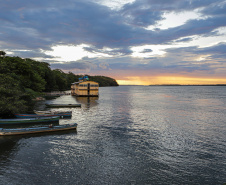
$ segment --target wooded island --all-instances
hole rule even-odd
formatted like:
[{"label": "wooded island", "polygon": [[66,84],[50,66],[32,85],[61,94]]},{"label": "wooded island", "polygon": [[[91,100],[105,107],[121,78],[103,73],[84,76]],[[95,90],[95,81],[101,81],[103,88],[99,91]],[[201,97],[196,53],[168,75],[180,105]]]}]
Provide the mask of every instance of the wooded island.
[{"label": "wooded island", "polygon": [[[61,69],[56,69],[52,70],[49,64],[45,62],[40,62],[27,58],[23,59],[19,57],[13,57],[5,56],[5,52],[1,51],[0,54],[0,96],[1,94],[0,103],[0,117],[4,117],[13,113],[20,112],[25,112],[29,110],[33,106],[32,99],[43,94],[45,92],[70,90],[71,83],[78,81],[78,80],[81,75],[76,75],[71,72],[65,74]],[[107,86],[118,86],[116,80],[109,77],[101,76],[93,76],[87,75],[90,80],[98,82],[100,87]]]}]

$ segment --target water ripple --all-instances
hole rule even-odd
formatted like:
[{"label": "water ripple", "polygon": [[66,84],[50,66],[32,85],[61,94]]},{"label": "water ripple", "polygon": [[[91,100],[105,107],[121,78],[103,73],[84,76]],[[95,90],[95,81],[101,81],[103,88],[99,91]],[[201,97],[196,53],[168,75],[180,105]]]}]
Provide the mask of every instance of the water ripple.
[{"label": "water ripple", "polygon": [[226,182],[226,161],[225,157],[226,149],[226,87],[183,87],[124,86],[120,87],[110,87],[100,88],[100,97],[88,99],[63,96],[51,102],[73,102],[82,104],[81,108],[64,109],[73,111],[72,120],[60,120],[60,124],[78,122],[78,131],[72,133],[20,138],[9,142],[6,146],[1,143],[0,162],[0,184],[222,184]]}]

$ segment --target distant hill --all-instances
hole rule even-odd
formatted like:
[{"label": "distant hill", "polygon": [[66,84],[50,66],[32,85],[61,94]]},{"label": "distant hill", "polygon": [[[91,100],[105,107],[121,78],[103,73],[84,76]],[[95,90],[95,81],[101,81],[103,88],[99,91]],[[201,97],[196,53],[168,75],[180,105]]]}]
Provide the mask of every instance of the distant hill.
[{"label": "distant hill", "polygon": [[111,86],[119,86],[116,80],[112,78],[104,76],[89,76],[88,74],[89,80],[93,81],[98,82],[100,87]]}]

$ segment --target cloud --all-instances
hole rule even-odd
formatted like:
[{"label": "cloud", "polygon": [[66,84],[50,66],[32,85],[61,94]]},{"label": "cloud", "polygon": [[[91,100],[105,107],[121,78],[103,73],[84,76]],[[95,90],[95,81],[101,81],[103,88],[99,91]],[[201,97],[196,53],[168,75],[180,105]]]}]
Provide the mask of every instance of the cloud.
[{"label": "cloud", "polygon": [[218,44],[210,47],[202,48],[198,49],[197,52],[198,53],[214,54],[226,54],[226,42],[222,42]]},{"label": "cloud", "polygon": [[104,62],[102,63],[100,63],[99,66],[101,69],[108,69],[109,65],[108,63]]},{"label": "cloud", "polygon": [[121,13],[125,20],[127,24],[130,24],[134,26],[143,27],[147,27],[147,26],[156,24],[157,22],[163,19],[162,14],[164,14],[160,11],[156,11],[151,8],[150,9],[150,5],[146,4],[140,3],[141,2],[137,1],[134,3],[125,5]]},{"label": "cloud", "polygon": [[56,69],[61,69],[65,71],[83,72],[86,73],[84,72],[88,72],[92,69],[95,69],[97,66],[96,65],[91,63],[88,61],[72,61],[70,62],[64,63],[54,62],[56,63],[51,63],[51,68]]},{"label": "cloud", "polygon": [[[226,28],[226,4],[224,0],[144,0],[130,1],[126,4],[115,1],[113,6],[109,1],[79,0],[68,0],[64,1],[52,0],[46,1],[42,0],[18,1],[8,0],[1,2],[0,11],[0,49],[12,54],[27,58],[36,58],[50,63],[52,68],[59,68],[65,70],[101,72],[124,70],[124,72],[140,70],[163,73],[165,72],[178,73],[199,71],[214,72],[218,69],[222,69],[225,62],[225,52],[226,31],[222,28]],[[163,20],[167,20],[167,16],[171,13],[179,17],[184,14],[188,17],[179,25],[172,27],[163,28],[159,25]],[[200,38],[205,39],[210,38],[222,38],[219,44],[219,39],[215,42],[211,42],[209,47],[201,43],[194,42]],[[194,12],[199,18],[189,17],[188,12]],[[64,55],[58,55],[63,52],[62,47],[67,48]],[[75,55],[75,58],[66,58],[72,54]],[[54,52],[57,47],[59,48],[58,53]],[[156,29],[147,29],[152,26]],[[138,51],[138,47],[143,48]],[[142,71],[138,74],[142,75]]]},{"label": "cloud", "polygon": [[48,55],[47,56],[44,52],[43,54],[40,50],[15,50],[17,51],[12,50],[14,56],[23,56],[23,58],[41,58],[50,59],[54,59],[54,56]]},{"label": "cloud", "polygon": [[178,40],[174,41],[177,42],[188,42],[194,40],[192,38],[186,37],[187,38],[182,38]]},{"label": "cloud", "polygon": [[126,55],[128,55],[132,53],[132,50],[131,49],[126,47],[124,48],[99,48],[92,46],[87,47],[89,46],[85,47],[83,47],[84,50],[89,52],[91,53],[95,53],[95,54],[99,53],[106,54],[110,56]]},{"label": "cloud", "polygon": [[212,15],[219,16],[225,16],[226,14],[226,2],[224,1],[217,1],[220,3],[216,3],[211,5],[207,7],[201,11],[204,15],[209,15],[214,16]]},{"label": "cloud", "polygon": [[156,32],[144,29],[145,26],[152,25],[158,21],[163,19],[164,12],[169,10],[176,11],[183,11],[195,8],[200,8],[220,1],[180,1],[176,0],[170,1],[136,1],[133,3],[125,5],[121,11],[114,11],[102,5],[89,1],[76,1],[68,0],[66,4],[55,0],[45,1],[30,1],[28,4],[26,0],[21,0],[20,3],[13,4],[13,1],[4,1],[0,13],[2,22],[1,26],[2,40],[6,42],[12,43],[11,47],[15,49],[19,47],[29,49],[50,49],[52,45],[63,44],[74,44],[72,45],[87,44],[92,45],[98,48],[108,47],[113,48],[123,48],[143,44],[159,44],[183,37],[198,34],[205,34],[219,27],[225,26],[224,16],[218,17],[208,18],[204,20],[192,20],[181,26],[163,31]]},{"label": "cloud", "polygon": [[142,53],[149,53],[153,51],[152,49],[144,49],[144,50],[140,52]]},{"label": "cloud", "polygon": [[210,47],[202,48],[198,49],[195,53],[200,54],[204,54],[208,55],[208,60],[214,62],[214,61],[223,64],[223,63],[226,64],[226,52],[225,54],[226,48],[226,42],[221,42],[223,43],[220,43],[216,45]]}]

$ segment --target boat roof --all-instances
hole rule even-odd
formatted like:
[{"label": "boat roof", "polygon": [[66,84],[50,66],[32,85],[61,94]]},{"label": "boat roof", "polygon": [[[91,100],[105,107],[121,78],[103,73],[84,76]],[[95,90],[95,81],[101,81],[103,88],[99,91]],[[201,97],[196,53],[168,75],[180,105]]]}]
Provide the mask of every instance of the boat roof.
[{"label": "boat roof", "polygon": [[78,84],[82,83],[87,82],[97,83],[98,85],[98,82],[92,81],[88,81],[90,80],[86,81],[81,81],[72,83],[72,85]]}]

